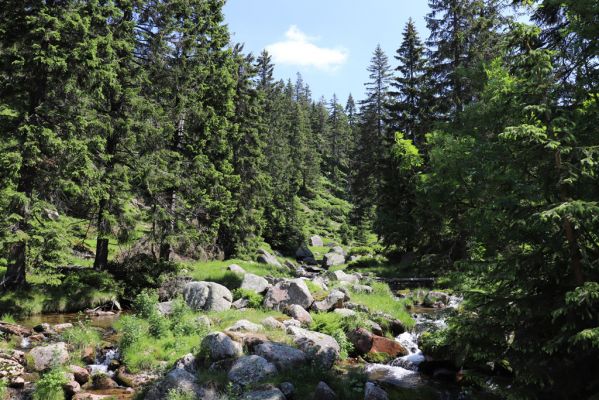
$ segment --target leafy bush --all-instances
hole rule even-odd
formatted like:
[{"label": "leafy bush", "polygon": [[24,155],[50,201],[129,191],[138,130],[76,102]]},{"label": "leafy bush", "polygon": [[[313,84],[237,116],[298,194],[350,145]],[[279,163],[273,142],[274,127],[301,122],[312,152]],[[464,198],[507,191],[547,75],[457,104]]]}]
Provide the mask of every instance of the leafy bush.
[{"label": "leafy bush", "polygon": [[264,296],[255,292],[251,290],[243,289],[239,288],[234,290],[233,293],[234,300],[237,300],[243,298],[248,300],[248,306],[251,308],[261,308]]},{"label": "leafy bush", "polygon": [[157,307],[158,301],[158,296],[155,290],[145,289],[140,292],[135,298],[133,304],[134,309],[139,317],[147,319],[158,313]]},{"label": "leafy bush", "polygon": [[6,380],[2,379],[0,379],[0,400],[5,400],[7,397],[8,390],[7,388],[8,384]]},{"label": "leafy bush", "polygon": [[32,400],[64,400],[65,398],[62,386],[68,382],[64,372],[60,369],[53,369],[46,373],[36,382]]},{"label": "leafy bush", "polygon": [[117,328],[122,334],[120,341],[120,346],[122,350],[126,350],[146,336],[148,332],[148,323],[138,317],[126,315],[120,318],[117,324]]},{"label": "leafy bush", "polygon": [[68,329],[61,334],[62,340],[63,340],[76,350],[80,351],[89,346],[96,346],[100,344],[102,340],[100,332],[96,329],[88,325],[79,325],[69,329]]},{"label": "leafy bush", "polygon": [[194,400],[196,399],[196,395],[192,393],[186,391],[174,389],[172,389],[167,393],[167,397],[166,400]]},{"label": "leafy bush", "polygon": [[173,262],[157,261],[152,256],[145,254],[138,254],[119,262],[110,262],[107,269],[118,281],[122,282],[125,288],[124,296],[129,299],[133,298],[145,288],[158,288],[162,282],[163,277],[178,272],[179,266]]}]

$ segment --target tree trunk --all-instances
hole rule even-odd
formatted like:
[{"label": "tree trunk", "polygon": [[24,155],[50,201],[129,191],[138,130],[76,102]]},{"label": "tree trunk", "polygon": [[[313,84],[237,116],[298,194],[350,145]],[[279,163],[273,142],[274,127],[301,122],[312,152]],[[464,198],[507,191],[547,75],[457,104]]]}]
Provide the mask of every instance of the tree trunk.
[{"label": "tree trunk", "polygon": [[25,241],[20,241],[13,244],[12,245],[9,251],[9,260],[12,260],[8,265],[7,271],[0,285],[5,288],[14,288],[22,286],[26,284],[26,250],[27,246]]},{"label": "tree trunk", "polygon": [[108,252],[109,238],[98,238],[97,240],[95,260],[94,261],[94,269],[99,271],[107,269],[108,259]]}]

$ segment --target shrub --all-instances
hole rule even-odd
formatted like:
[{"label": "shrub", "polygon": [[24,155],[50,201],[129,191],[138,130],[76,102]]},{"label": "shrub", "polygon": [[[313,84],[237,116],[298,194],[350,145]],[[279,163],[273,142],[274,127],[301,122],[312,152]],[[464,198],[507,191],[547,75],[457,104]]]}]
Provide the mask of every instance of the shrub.
[{"label": "shrub", "polygon": [[2,379],[0,379],[0,400],[4,400],[7,398],[7,394],[8,390],[7,388],[8,384],[6,380]]},{"label": "shrub", "polygon": [[33,395],[33,400],[64,400],[65,398],[62,386],[67,383],[67,379],[64,373],[61,369],[52,369],[41,377],[36,383]]},{"label": "shrub", "polygon": [[192,393],[186,391],[174,389],[172,389],[167,393],[167,397],[166,400],[194,400],[196,399],[196,395]]},{"label": "shrub", "polygon": [[133,298],[145,288],[158,288],[162,282],[163,276],[178,272],[178,265],[172,262],[158,261],[151,256],[146,254],[137,254],[126,259],[121,262],[110,262],[107,269],[115,278],[123,283],[125,288],[125,297],[129,299]]},{"label": "shrub", "polygon": [[94,328],[88,325],[79,325],[67,330],[61,334],[62,340],[63,340],[76,350],[80,351],[89,346],[95,346],[99,345],[102,339],[100,332]]},{"label": "shrub", "polygon": [[162,315],[158,312],[153,313],[148,319],[149,327],[148,331],[151,336],[158,338],[166,336],[169,332],[170,324],[168,320]]},{"label": "shrub", "polygon": [[264,296],[253,291],[239,288],[233,291],[234,300],[237,300],[243,298],[248,300],[248,306],[251,308],[260,308],[262,304]]},{"label": "shrub", "polygon": [[148,319],[154,315],[158,313],[157,307],[158,301],[158,296],[156,292],[152,290],[146,289],[138,294],[135,298],[133,305],[137,315],[142,318]]},{"label": "shrub", "polygon": [[124,350],[130,347],[136,343],[144,337],[148,332],[148,324],[141,319],[134,316],[122,316],[118,322],[118,326],[122,334],[120,341],[120,347]]}]

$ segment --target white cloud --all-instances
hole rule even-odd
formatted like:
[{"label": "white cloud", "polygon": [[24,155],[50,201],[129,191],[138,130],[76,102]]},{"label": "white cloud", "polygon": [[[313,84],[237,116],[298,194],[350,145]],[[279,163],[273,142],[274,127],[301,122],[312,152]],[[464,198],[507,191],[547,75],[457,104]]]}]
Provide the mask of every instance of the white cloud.
[{"label": "white cloud", "polygon": [[286,40],[274,43],[266,46],[266,50],[271,54],[275,63],[293,65],[312,67],[323,70],[333,71],[345,63],[348,57],[348,50],[341,48],[331,48],[319,47],[313,43],[317,38],[308,36],[296,26],[292,24],[285,34]]}]

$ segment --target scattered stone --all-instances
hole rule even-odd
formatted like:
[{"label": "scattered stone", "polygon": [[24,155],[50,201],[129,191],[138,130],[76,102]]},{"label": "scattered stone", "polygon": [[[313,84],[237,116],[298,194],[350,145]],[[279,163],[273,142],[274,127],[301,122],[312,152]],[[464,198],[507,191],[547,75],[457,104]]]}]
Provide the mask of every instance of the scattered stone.
[{"label": "scattered stone", "polygon": [[285,329],[285,325],[272,316],[262,319],[261,324],[264,326],[268,328],[275,329]]},{"label": "scattered stone", "polygon": [[247,385],[262,381],[267,378],[277,373],[275,365],[269,362],[265,358],[255,355],[250,355],[238,358],[229,371],[227,376],[230,381],[241,386],[247,386]]},{"label": "scattered stone", "polygon": [[226,334],[234,341],[241,344],[243,348],[248,350],[250,353],[258,345],[269,341],[268,337],[262,333],[246,332],[237,332],[227,331]]},{"label": "scattered stone", "polygon": [[125,367],[120,367],[116,372],[114,376],[114,380],[119,384],[126,387],[134,388],[138,388],[146,385],[157,378],[155,375],[145,373],[135,374],[131,374],[127,373]]},{"label": "scattered stone", "polygon": [[293,395],[294,395],[295,389],[294,385],[290,382],[283,382],[279,384],[279,388],[283,394],[288,400],[292,399]]},{"label": "scattered stone", "polygon": [[434,307],[439,308],[444,307],[448,304],[450,299],[449,295],[443,292],[433,291],[429,291],[425,296],[421,304],[426,307]]},{"label": "scattered stone", "polygon": [[118,385],[112,378],[105,374],[94,374],[92,377],[92,387],[96,390],[103,390],[112,389],[118,387]]},{"label": "scattered stone", "polygon": [[25,372],[25,368],[23,366],[19,361],[19,360],[7,355],[0,353],[0,378],[9,378],[7,379],[15,378],[21,375]]},{"label": "scattered stone", "polygon": [[299,260],[303,260],[307,258],[314,258],[314,255],[310,249],[305,245],[301,245],[296,251],[296,258]]},{"label": "scattered stone", "polygon": [[296,304],[292,304],[284,310],[286,314],[295,319],[299,321],[300,323],[308,325],[312,323],[312,319],[310,313],[301,306]]},{"label": "scattered stone", "polygon": [[344,257],[346,256],[346,252],[344,250],[341,246],[334,246],[331,251],[338,254],[343,255]]},{"label": "scattered stone", "polygon": [[368,307],[364,305],[355,303],[347,302],[346,302],[344,306],[346,308],[354,310],[360,312],[366,313],[370,313],[370,311]]},{"label": "scattered stone", "polygon": [[3,333],[11,335],[15,335],[23,337],[27,337],[31,335],[33,331],[29,329],[20,325],[4,322],[0,322],[0,333]]},{"label": "scattered stone", "polygon": [[310,241],[311,246],[318,247],[323,247],[324,245],[323,239],[318,235],[313,235],[315,236],[311,236]]},{"label": "scattered stone", "polygon": [[42,323],[33,327],[33,331],[34,331],[38,333],[47,333],[52,332],[53,334],[51,326],[49,323]]},{"label": "scattered stone", "polygon": [[291,326],[296,327],[301,327],[302,325],[302,323],[296,319],[292,318],[283,321],[283,324],[285,328],[286,329]]},{"label": "scattered stone", "polygon": [[338,399],[337,395],[335,393],[325,382],[321,381],[320,381],[317,386],[314,395],[313,399],[316,400],[334,400]]},{"label": "scattered stone", "polygon": [[372,287],[367,285],[356,284],[352,286],[352,290],[353,290],[356,292],[360,292],[370,294],[373,292],[373,288]]},{"label": "scattered stone", "polygon": [[259,345],[254,348],[254,353],[264,358],[275,365],[277,369],[282,371],[299,367],[306,363],[307,359],[306,354],[300,350],[288,345],[279,343],[267,342]]},{"label": "scattered stone", "polygon": [[202,342],[202,348],[207,350],[209,355],[212,360],[219,360],[227,358],[237,357],[242,355],[243,351],[241,344],[234,341],[228,336],[221,332],[214,332],[205,337]]},{"label": "scattered stone", "polygon": [[231,293],[226,287],[214,282],[190,282],[184,286],[183,296],[186,302],[193,310],[215,311],[225,311],[230,309],[233,297]]},{"label": "scattered stone", "polygon": [[24,388],[25,384],[25,380],[23,377],[19,376],[17,377],[11,378],[9,381],[9,386],[12,388],[16,389],[20,389]]},{"label": "scattered stone", "polygon": [[331,368],[339,356],[340,347],[334,338],[328,335],[296,327],[291,326],[287,328],[287,332],[293,336],[294,341],[298,346],[308,357],[316,363],[317,367],[327,370]]},{"label": "scattered stone", "polygon": [[323,267],[328,268],[332,267],[333,266],[341,265],[345,263],[345,257],[341,254],[334,252],[330,252],[326,254],[325,253],[322,263]]},{"label": "scattered stone", "polygon": [[249,307],[249,300],[246,298],[240,298],[232,303],[232,308],[238,310],[243,310]]},{"label": "scattered stone", "polygon": [[280,263],[276,257],[276,256],[272,255],[268,252],[266,250],[260,249],[259,251],[258,249],[258,254],[257,261],[260,263],[271,265],[278,267],[282,267],[281,263]]},{"label": "scattered stone", "polygon": [[68,369],[69,372],[73,374],[75,381],[76,381],[81,385],[82,385],[88,382],[90,378],[90,374],[88,370],[85,368],[75,365],[70,365]]},{"label": "scattered stone", "polygon": [[259,390],[250,392],[246,394],[242,397],[242,400],[287,400],[285,396],[282,391],[276,388],[271,389]]},{"label": "scattered stone", "polygon": [[167,316],[171,315],[173,312],[173,308],[174,304],[173,301],[167,301],[165,302],[161,302],[156,305],[157,308],[160,314]]},{"label": "scattered stone", "polygon": [[246,273],[241,284],[241,289],[249,290],[254,292],[260,294],[266,291],[270,286],[269,282],[265,278],[252,274]]},{"label": "scattered stone", "polygon": [[91,346],[88,346],[84,348],[82,352],[82,356],[81,360],[86,364],[94,364],[96,359],[96,351],[95,347]]},{"label": "scattered stone", "polygon": [[167,398],[169,392],[173,390],[203,398],[204,392],[198,384],[195,375],[192,374],[182,369],[173,369],[160,381],[155,384],[149,389],[144,398],[144,400],[163,400]]},{"label": "scattered stone", "polygon": [[284,266],[288,268],[293,271],[297,269],[297,267],[294,263],[289,260],[285,260],[284,262]]},{"label": "scattered stone", "polygon": [[240,266],[236,264],[232,264],[227,267],[227,270],[237,274],[242,275],[246,274],[246,271]]},{"label": "scattered stone", "polygon": [[358,314],[354,311],[350,309],[344,308],[336,308],[338,309],[334,309],[334,311],[335,313],[340,315],[345,318],[354,317]]},{"label": "scattered stone", "polygon": [[30,362],[30,367],[37,371],[44,371],[56,365],[63,365],[68,361],[69,355],[66,343],[62,342],[55,343],[45,346],[39,346],[32,349],[29,353],[28,358]]},{"label": "scattered stone", "polygon": [[376,335],[383,336],[384,334],[382,327],[377,323],[371,320],[366,320],[365,323],[370,329],[371,332]]},{"label": "scattered stone", "polygon": [[261,325],[253,323],[247,320],[239,320],[232,326],[226,329],[229,331],[240,332],[258,332],[264,329]]},{"label": "scattered stone", "polygon": [[79,383],[77,381],[73,380],[63,385],[63,389],[68,398],[72,397],[73,396],[77,393],[81,391],[81,387]]},{"label": "scattered stone", "polygon": [[190,373],[195,374],[197,371],[197,362],[196,358],[192,353],[188,353],[175,362],[175,367],[173,368],[183,369]]},{"label": "scattered stone", "polygon": [[211,327],[212,324],[209,318],[210,317],[208,317],[204,315],[201,315],[196,318],[196,323],[197,321],[198,325],[206,327]]},{"label": "scattered stone", "polygon": [[[84,394],[80,392],[75,395],[71,400],[110,400],[114,399],[114,396],[110,395],[102,395],[90,393],[85,392]],[[149,399],[146,395],[145,399]],[[156,396],[153,400],[157,400]]]},{"label": "scattered stone", "polygon": [[325,312],[337,308],[343,307],[343,303],[346,298],[346,293],[336,289],[330,292],[324,300],[316,302],[314,302],[312,306],[316,311],[321,312]]},{"label": "scattered stone", "polygon": [[73,324],[69,323],[61,323],[63,324],[58,324],[54,325],[53,330],[58,333],[61,333],[69,329],[73,328]]},{"label": "scattered stone", "polygon": [[386,391],[372,382],[367,382],[365,388],[365,395],[364,400],[389,400],[389,397]]},{"label": "scattered stone", "polygon": [[303,279],[294,279],[292,280],[285,280],[278,283],[270,288],[269,289],[264,299],[264,306],[268,308],[275,309],[280,311],[291,305],[297,304],[306,309],[309,308],[313,301],[313,298]]},{"label": "scattered stone", "polygon": [[358,283],[359,281],[359,277],[355,275],[351,274],[348,274],[341,270],[336,270],[338,271],[333,271],[328,273],[328,277],[332,280],[344,282],[354,283]]}]

